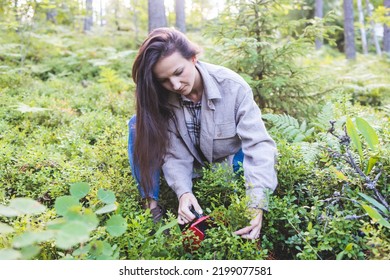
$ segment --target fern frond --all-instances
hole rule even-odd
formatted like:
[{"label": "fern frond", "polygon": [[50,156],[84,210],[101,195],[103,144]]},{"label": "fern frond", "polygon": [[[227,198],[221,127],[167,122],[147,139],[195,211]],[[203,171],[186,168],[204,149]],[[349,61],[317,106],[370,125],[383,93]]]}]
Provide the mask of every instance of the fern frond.
[{"label": "fern frond", "polygon": [[311,124],[320,130],[324,131],[328,130],[330,127],[330,121],[334,120],[334,106],[331,102],[327,102],[322,108],[320,112],[317,116],[315,121]]},{"label": "fern frond", "polygon": [[261,117],[264,119],[271,122],[273,125],[273,129],[274,129],[282,133],[282,135],[286,137],[287,140],[294,142],[300,142],[305,140],[310,137],[313,132],[314,132],[314,128],[307,129],[307,124],[305,120],[300,124],[297,119],[289,115],[283,114],[284,115],[276,114],[265,114]]},{"label": "fern frond", "polygon": [[317,157],[321,150],[319,143],[315,142],[314,143],[302,142],[300,145],[302,156],[302,157],[307,164],[312,163],[316,161]]}]

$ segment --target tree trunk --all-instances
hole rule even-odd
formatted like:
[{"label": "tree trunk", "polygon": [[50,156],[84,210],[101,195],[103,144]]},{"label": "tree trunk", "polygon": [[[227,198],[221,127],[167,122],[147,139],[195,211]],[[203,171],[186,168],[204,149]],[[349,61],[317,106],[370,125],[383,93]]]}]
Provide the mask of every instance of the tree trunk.
[{"label": "tree trunk", "polygon": [[362,46],[362,50],[364,55],[368,54],[367,40],[365,26],[364,18],[364,14],[362,6],[362,0],[357,0],[357,4],[359,16],[360,29]]},{"label": "tree trunk", "polygon": [[132,18],[134,27],[135,37],[135,41],[138,41],[139,33],[139,19],[137,11],[138,4],[138,0],[134,0],[132,2],[132,6],[133,16]]},{"label": "tree trunk", "polygon": [[[322,20],[323,16],[323,0],[316,0],[315,3],[315,17],[321,18]],[[322,48],[323,44],[323,38],[321,37],[319,37],[315,39],[315,42],[316,50],[320,50]]]},{"label": "tree trunk", "polygon": [[148,0],[148,5],[149,25],[149,32],[156,28],[162,27],[166,27],[167,25],[167,17],[166,19],[164,0]]},{"label": "tree trunk", "polygon": [[348,60],[352,60],[356,59],[355,37],[354,34],[354,17],[353,12],[354,14],[353,0],[344,0],[343,4],[344,12],[344,42],[345,44],[344,48],[346,57]]},{"label": "tree trunk", "polygon": [[[381,56],[382,53],[378,38],[376,35],[376,32],[375,23],[371,18],[370,23],[371,27],[372,31],[371,30],[372,35],[372,39],[375,45],[377,55]],[[371,17],[372,13],[373,7],[369,0],[366,0],[366,5],[367,13],[368,17]]]},{"label": "tree trunk", "polygon": [[84,26],[83,31],[86,32],[91,30],[93,23],[93,0],[86,0],[85,5],[86,3],[86,14],[84,20]]},{"label": "tree trunk", "polygon": [[186,32],[185,12],[185,0],[175,0],[175,6],[176,22],[176,26],[178,29],[180,31],[184,33]]},{"label": "tree trunk", "polygon": [[104,10],[103,7],[103,2],[104,1],[100,0],[99,17],[100,15],[100,26],[104,26],[103,11]]},{"label": "tree trunk", "polygon": [[[385,23],[384,27],[383,42],[383,49],[386,53],[390,54],[390,26],[387,26]],[[384,0],[384,5],[386,8],[390,8],[390,0]],[[390,13],[389,14],[388,12],[387,17],[390,17]]]}]

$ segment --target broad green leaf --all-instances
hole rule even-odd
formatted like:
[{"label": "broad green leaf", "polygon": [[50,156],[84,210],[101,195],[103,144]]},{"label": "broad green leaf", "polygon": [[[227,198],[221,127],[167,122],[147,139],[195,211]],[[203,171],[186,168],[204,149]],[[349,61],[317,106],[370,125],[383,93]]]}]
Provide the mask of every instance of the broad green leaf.
[{"label": "broad green leaf", "polygon": [[22,248],[21,249],[21,255],[22,253],[21,259],[25,260],[29,260],[33,258],[37,255],[38,255],[41,249],[39,246],[33,245],[34,246],[29,246]]},{"label": "broad green leaf", "polygon": [[379,143],[379,141],[378,136],[376,132],[369,123],[365,120],[361,118],[357,117],[356,119],[356,123],[357,127],[364,137],[367,142],[367,143],[372,150],[375,151],[377,150]]},{"label": "broad green leaf", "polygon": [[344,256],[345,252],[346,251],[342,251],[338,254],[337,255],[336,260],[342,260]]},{"label": "broad green leaf", "polygon": [[78,200],[86,196],[88,193],[90,189],[90,187],[87,183],[83,182],[79,182],[71,185],[70,190],[71,195],[78,199]]},{"label": "broad green leaf", "polygon": [[382,216],[378,211],[371,207],[367,205],[362,205],[362,206],[371,218],[376,222],[377,222],[383,226],[390,228],[390,223],[382,217]]},{"label": "broad green leaf", "polygon": [[26,246],[33,245],[35,242],[35,237],[33,233],[34,232],[25,232],[19,236],[15,237],[13,241],[13,246],[16,248],[20,248]]},{"label": "broad green leaf", "polygon": [[346,124],[347,132],[354,146],[358,151],[360,158],[363,159],[363,153],[361,144],[358,133],[351,119],[349,118],[347,118]]},{"label": "broad green leaf", "polygon": [[84,246],[82,246],[75,250],[72,254],[72,256],[77,256],[84,255],[88,254],[90,249],[91,249],[91,243],[89,243]]},{"label": "broad green leaf", "polygon": [[73,196],[60,196],[62,197],[58,197],[55,202],[55,209],[58,215],[64,216],[71,207],[79,205],[79,203],[78,199]]},{"label": "broad green leaf", "polygon": [[62,226],[55,236],[56,246],[61,249],[70,249],[74,246],[84,242],[88,242],[89,238],[90,231],[87,225],[79,221],[70,221]]},{"label": "broad green leaf", "polygon": [[30,198],[15,198],[10,201],[9,207],[14,209],[15,210],[24,214],[31,214],[33,215],[43,213],[46,209],[46,207],[38,202]]},{"label": "broad green leaf", "polygon": [[365,174],[368,175],[371,171],[372,169],[375,165],[378,160],[378,157],[370,157],[367,163],[366,170],[365,169]]},{"label": "broad green leaf", "polygon": [[97,241],[93,241],[92,247],[89,253],[97,259],[101,260],[106,259],[112,259],[112,257],[111,257],[114,252],[114,250],[111,246],[107,241],[95,240]]},{"label": "broad green leaf", "polygon": [[14,217],[18,216],[23,214],[22,213],[16,210],[11,208],[4,205],[0,205],[0,216],[10,217]]},{"label": "broad green leaf", "polygon": [[117,205],[115,204],[109,204],[95,211],[96,214],[102,214],[111,212],[116,210],[117,209]]},{"label": "broad green leaf", "polygon": [[106,229],[109,234],[116,237],[121,235],[126,232],[127,228],[127,223],[125,218],[124,218],[120,215],[114,215],[107,221],[106,225]]},{"label": "broad green leaf", "polygon": [[10,226],[4,223],[1,223],[0,221],[0,234],[5,234],[12,233],[14,231],[13,227]]},{"label": "broad green leaf", "polygon": [[0,249],[0,260],[14,260],[21,259],[22,257],[22,255],[20,251],[12,249]]},{"label": "broad green leaf", "polygon": [[58,219],[51,220],[47,222],[47,228],[51,230],[58,230],[66,223],[66,219],[64,218],[56,218]]},{"label": "broad green leaf", "polygon": [[116,201],[115,194],[113,191],[109,190],[99,189],[97,194],[99,199],[106,204],[111,204],[115,202]]},{"label": "broad green leaf", "polygon": [[90,209],[85,209],[84,212],[77,211],[73,211],[71,210],[67,212],[66,217],[68,221],[79,221],[85,224],[91,231],[97,228],[98,224],[99,224],[99,220],[94,212]]},{"label": "broad green leaf", "polygon": [[18,236],[14,238],[13,242],[13,246],[16,248],[20,248],[32,245],[36,243],[47,241],[53,238],[54,234],[52,231],[44,231],[40,232],[25,232]]},{"label": "broad green leaf", "polygon": [[379,202],[373,198],[363,193],[359,192],[358,194],[368,202],[381,211],[386,214],[390,214],[386,207]]},{"label": "broad green leaf", "polygon": [[311,231],[313,227],[313,226],[312,222],[309,222],[307,228],[308,231]]}]

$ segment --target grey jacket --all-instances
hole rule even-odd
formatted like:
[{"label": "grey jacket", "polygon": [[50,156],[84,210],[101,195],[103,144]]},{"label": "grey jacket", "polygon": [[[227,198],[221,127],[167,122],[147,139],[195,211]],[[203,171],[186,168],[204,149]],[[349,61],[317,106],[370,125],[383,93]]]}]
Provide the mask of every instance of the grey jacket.
[{"label": "grey jacket", "polygon": [[[244,154],[243,166],[246,183],[246,192],[250,199],[250,207],[268,209],[267,189],[271,192],[277,187],[277,180],[275,168],[276,152],[276,145],[267,132],[261,117],[260,109],[254,101],[252,90],[242,77],[227,68],[206,63],[198,62],[196,66],[200,73],[204,84],[204,93],[202,99],[200,144],[202,152],[208,162],[219,162],[230,159],[241,147]],[[169,124],[169,147],[162,168],[167,183],[175,192],[179,198],[183,193],[192,192],[192,182],[194,167],[204,164],[201,157],[192,143],[186,127],[184,114],[179,95],[172,93],[169,97],[169,103],[172,107],[174,115]]]}]

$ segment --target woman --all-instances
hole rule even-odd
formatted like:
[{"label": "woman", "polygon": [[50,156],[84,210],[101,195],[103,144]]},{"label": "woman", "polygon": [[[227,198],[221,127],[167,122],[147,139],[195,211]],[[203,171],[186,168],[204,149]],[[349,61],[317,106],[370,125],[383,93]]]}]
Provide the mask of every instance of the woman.
[{"label": "woman", "polygon": [[254,239],[259,237],[261,229],[263,210],[267,210],[266,190],[274,191],[277,184],[276,173],[274,168],[276,153],[275,143],[268,134],[262,121],[260,110],[253,99],[253,94],[248,84],[237,74],[226,68],[198,61],[199,50],[181,32],[168,28],[159,28],[151,32],[140,48],[133,66],[133,78],[136,84],[136,116],[129,121],[129,158],[133,174],[138,183],[141,195],[145,198],[155,220],[160,219],[163,212],[162,207],[157,203],[159,188],[159,172],[161,168],[168,184],[175,192],[179,200],[178,224],[190,223],[195,217],[189,207],[193,207],[198,213],[202,213],[202,209],[192,191],[192,181],[194,170],[208,163],[227,161],[233,162],[242,161],[247,187],[247,194],[252,201],[248,206],[253,212],[253,218],[248,226],[234,232],[244,238]]}]

